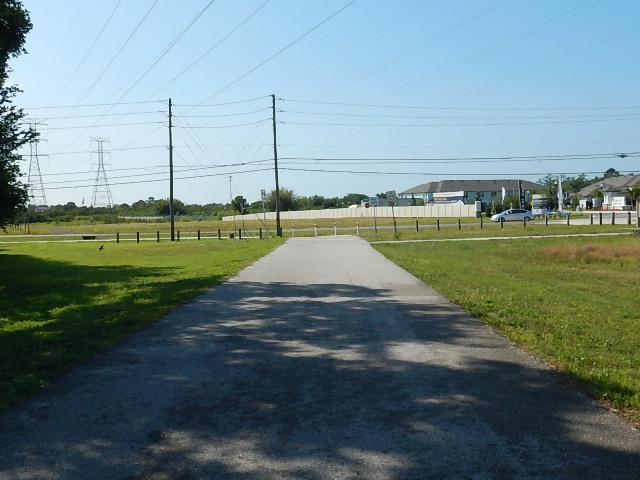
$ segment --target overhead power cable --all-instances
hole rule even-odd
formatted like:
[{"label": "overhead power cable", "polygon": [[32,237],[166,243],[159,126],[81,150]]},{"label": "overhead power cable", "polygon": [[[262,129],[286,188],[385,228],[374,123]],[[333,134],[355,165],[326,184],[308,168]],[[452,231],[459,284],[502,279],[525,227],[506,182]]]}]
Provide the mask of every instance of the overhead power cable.
[{"label": "overhead power cable", "polygon": [[115,13],[123,0],[118,0],[116,4],[111,13],[95,38],[89,48],[84,55],[75,69],[65,83],[58,93],[56,94],[50,104],[53,105],[59,97],[65,90],[80,69],[107,27]]},{"label": "overhead power cable", "polygon": [[160,0],[155,0],[142,18],[128,37],[108,63],[102,71],[77,102],[78,104],[81,103],[88,94],[109,69],[114,62],[119,56],[133,37],[140,27],[144,22],[158,2]]},{"label": "overhead power cable", "polygon": [[364,107],[392,109],[413,109],[443,111],[580,111],[585,110],[590,111],[613,110],[640,110],[640,106],[616,106],[594,107],[564,107],[542,108],[517,107],[507,108],[483,107],[453,107],[431,106],[409,105],[380,104],[368,103],[331,102],[293,99],[288,99],[284,98],[279,100],[286,102],[335,106]]},{"label": "overhead power cable", "polygon": [[350,6],[357,1],[355,0],[351,0],[350,2],[313,27],[279,50],[262,62],[214,93],[202,101],[201,104],[206,102],[237,83],[285,51],[297,43],[328,22]]},{"label": "overhead power cable", "polygon": [[154,96],[163,90],[184,74],[199,62],[216,48],[240,28],[268,4],[272,0],[267,0],[261,5],[252,13],[226,35],[211,47],[207,51],[186,67],[171,79],[162,86],[155,91],[151,96]]},{"label": "overhead power cable", "polygon": [[[120,96],[119,100],[125,97],[160,61],[178,42],[209,8],[213,4],[215,0],[211,0],[189,23],[188,25],[184,27],[182,31],[157,54],[155,58],[132,78],[138,77],[128,89]],[[150,96],[152,97],[162,89],[160,89]]]}]

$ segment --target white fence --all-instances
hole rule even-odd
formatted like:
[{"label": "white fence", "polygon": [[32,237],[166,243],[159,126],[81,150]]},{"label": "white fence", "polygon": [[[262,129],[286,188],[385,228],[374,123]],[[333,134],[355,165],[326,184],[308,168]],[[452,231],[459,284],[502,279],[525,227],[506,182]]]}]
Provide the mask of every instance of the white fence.
[{"label": "white fence", "polygon": [[[325,219],[391,217],[395,214],[395,218],[477,218],[480,213],[480,201],[470,205],[458,204],[394,207],[377,207],[365,208],[360,206],[356,208],[293,211],[281,212],[280,216],[281,220],[306,220]],[[247,220],[261,220],[265,218],[269,220],[275,220],[275,212],[268,212],[264,214],[249,214],[241,216],[232,216],[222,217],[226,221],[232,221],[241,218]]]}]

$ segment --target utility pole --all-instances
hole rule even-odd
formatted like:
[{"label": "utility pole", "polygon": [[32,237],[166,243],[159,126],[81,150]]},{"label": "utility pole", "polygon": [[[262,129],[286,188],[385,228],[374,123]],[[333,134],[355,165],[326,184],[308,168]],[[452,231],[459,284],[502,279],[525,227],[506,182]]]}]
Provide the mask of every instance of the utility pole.
[{"label": "utility pole", "polygon": [[172,132],[172,101],[169,97],[169,124],[168,122],[169,130],[169,159],[170,181],[169,207],[170,211],[170,239],[172,242],[175,241],[175,232],[174,209],[174,198],[173,186],[174,182],[173,167],[173,155]]},{"label": "utility pole", "polygon": [[277,144],[276,125],[276,119],[275,96],[276,95],[272,94],[272,107],[273,129],[273,141],[274,155],[275,177],[275,197],[276,219],[276,234],[278,237],[282,237],[282,232],[280,220],[280,208],[278,168]]}]

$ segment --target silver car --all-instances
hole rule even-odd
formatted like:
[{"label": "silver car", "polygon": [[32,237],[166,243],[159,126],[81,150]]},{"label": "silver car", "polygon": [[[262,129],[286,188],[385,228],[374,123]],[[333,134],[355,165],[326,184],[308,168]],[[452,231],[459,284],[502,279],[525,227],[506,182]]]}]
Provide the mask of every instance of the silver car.
[{"label": "silver car", "polygon": [[521,222],[525,220],[529,221],[534,218],[533,213],[530,211],[523,209],[509,209],[497,214],[496,214],[491,217],[491,220],[495,222],[500,222],[502,218],[505,221],[519,221]]}]

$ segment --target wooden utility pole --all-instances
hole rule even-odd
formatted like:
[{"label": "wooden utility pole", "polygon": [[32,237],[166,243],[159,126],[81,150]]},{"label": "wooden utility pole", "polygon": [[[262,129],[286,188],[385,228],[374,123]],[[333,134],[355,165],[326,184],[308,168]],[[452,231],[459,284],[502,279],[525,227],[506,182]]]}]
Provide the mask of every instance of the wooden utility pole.
[{"label": "wooden utility pole", "polygon": [[278,171],[277,141],[276,128],[276,119],[275,96],[276,95],[272,94],[272,109],[273,131],[274,164],[275,170],[275,198],[276,220],[276,234],[278,237],[282,237],[282,232],[280,220],[280,199]]},{"label": "wooden utility pole", "polygon": [[175,241],[175,233],[174,210],[174,198],[173,185],[174,181],[173,170],[173,156],[172,133],[172,101],[169,97],[169,120],[168,124],[169,128],[169,158],[170,180],[169,209],[170,207],[170,232],[171,242]]}]

